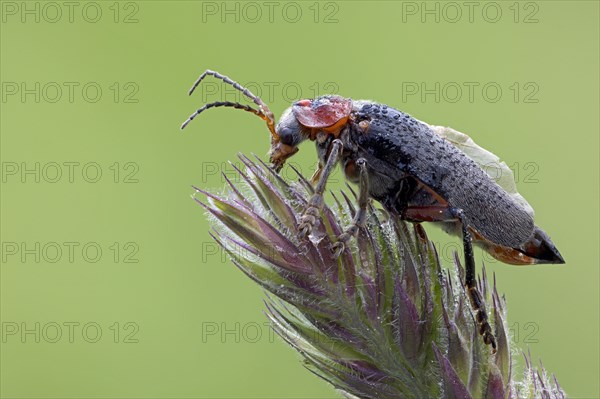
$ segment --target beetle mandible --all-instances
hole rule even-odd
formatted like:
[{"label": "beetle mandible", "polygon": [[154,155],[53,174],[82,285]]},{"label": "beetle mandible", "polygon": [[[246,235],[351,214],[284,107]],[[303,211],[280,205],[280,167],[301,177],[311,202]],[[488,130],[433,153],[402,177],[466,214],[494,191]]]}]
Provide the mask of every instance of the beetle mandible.
[{"label": "beetle mandible", "polygon": [[379,201],[386,210],[398,213],[403,220],[414,222],[441,222],[447,231],[462,236],[465,259],[465,283],[483,340],[496,351],[496,341],[488,321],[484,302],[476,287],[475,268],[472,243],[476,243],[500,261],[511,264],[565,263],[562,257],[546,233],[535,224],[532,216],[461,150],[434,132],[430,126],[392,107],[366,100],[353,100],[335,95],[329,95],[297,101],[285,111],[276,126],[274,115],[261,99],[236,82],[218,72],[207,70],[196,81],[189,92],[190,96],[206,75],[218,78],[240,91],[257,105],[258,109],[235,102],[224,101],[206,104],[190,116],[182,125],[182,130],[199,114],[212,107],[231,107],[251,112],[265,120],[271,135],[270,161],[275,171],[280,171],[286,160],[298,151],[298,145],[305,140],[315,141],[320,164],[312,179],[316,188],[301,218],[299,229],[303,236],[310,234],[318,218],[328,177],[339,162],[347,179],[359,185],[358,209],[351,223],[338,238],[333,249],[338,256],[350,240],[364,226],[369,197]]}]

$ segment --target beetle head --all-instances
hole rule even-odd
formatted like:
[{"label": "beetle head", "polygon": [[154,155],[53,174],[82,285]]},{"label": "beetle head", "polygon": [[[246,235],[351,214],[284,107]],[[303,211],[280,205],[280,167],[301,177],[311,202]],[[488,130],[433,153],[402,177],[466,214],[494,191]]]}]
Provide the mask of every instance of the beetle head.
[{"label": "beetle head", "polygon": [[297,152],[299,143],[308,138],[314,139],[317,131],[322,131],[336,135],[348,119],[351,108],[351,100],[336,96],[324,96],[311,100],[302,100],[295,103],[285,111],[276,127],[273,113],[261,99],[239,84],[226,76],[214,71],[207,70],[197,79],[189,92],[190,96],[205,77],[209,75],[222,80],[226,83],[231,85],[253,101],[257,105],[258,109],[236,102],[222,101],[206,104],[195,112],[182,124],[181,129],[185,128],[194,118],[207,109],[215,107],[231,107],[253,113],[265,121],[271,134],[271,148],[269,153],[272,166],[276,171],[280,171],[286,160]]},{"label": "beetle head", "polygon": [[293,112],[292,106],[284,111],[275,129],[276,134],[272,136],[271,147],[269,154],[271,163],[275,170],[280,171],[286,160],[298,151],[298,145],[310,136],[310,131],[300,124]]},{"label": "beetle head", "polygon": [[329,95],[311,99],[305,99],[296,102],[283,113],[276,128],[276,133],[273,137],[270,151],[271,161],[276,170],[280,170],[286,160],[298,151],[298,145],[303,141],[309,138],[314,139],[316,132],[321,131],[337,135],[342,126],[346,123],[350,114],[352,104],[351,100],[338,96]]}]

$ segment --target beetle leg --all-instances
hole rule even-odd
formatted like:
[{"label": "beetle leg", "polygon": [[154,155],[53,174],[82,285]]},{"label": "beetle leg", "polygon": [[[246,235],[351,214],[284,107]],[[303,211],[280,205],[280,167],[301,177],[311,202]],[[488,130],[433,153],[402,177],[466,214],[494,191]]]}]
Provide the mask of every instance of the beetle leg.
[{"label": "beetle leg", "polygon": [[461,223],[463,239],[465,262],[465,285],[467,289],[472,307],[476,314],[476,321],[479,327],[479,332],[482,336],[485,343],[492,346],[492,352],[495,353],[497,347],[495,338],[493,334],[489,323],[485,304],[481,295],[477,289],[475,273],[475,264],[472,243],[472,238],[464,219],[464,215],[463,210],[451,208],[451,211]]},{"label": "beetle leg", "polygon": [[368,174],[366,166],[366,160],[363,158],[359,158],[355,163],[359,170],[359,186],[358,209],[350,225],[342,234],[337,237],[337,242],[332,245],[332,248],[336,257],[339,257],[344,250],[348,241],[357,235],[359,228],[365,227],[366,216],[366,212],[369,201],[369,187]]},{"label": "beetle leg", "polygon": [[319,162],[317,170],[315,171],[310,180],[310,182],[314,185],[316,185],[318,182],[323,171],[323,167],[322,163]]},{"label": "beetle leg", "polygon": [[489,323],[486,308],[483,299],[476,286],[475,268],[475,264],[472,243],[472,238],[468,228],[468,222],[465,218],[464,213],[461,209],[454,208],[446,206],[437,206],[409,206],[402,211],[402,219],[417,222],[442,222],[459,221],[462,229],[465,263],[465,284],[472,307],[476,314],[476,321],[478,326],[479,332],[482,336],[485,343],[492,346],[492,352],[495,353],[497,348],[496,341]]},{"label": "beetle leg", "polygon": [[309,200],[308,205],[302,216],[299,228],[301,237],[307,237],[312,231],[323,205],[323,196],[326,186],[327,179],[333,170],[339,159],[341,154],[342,144],[340,140],[336,139],[332,143],[330,154],[327,160],[326,164],[321,173],[314,193]]}]

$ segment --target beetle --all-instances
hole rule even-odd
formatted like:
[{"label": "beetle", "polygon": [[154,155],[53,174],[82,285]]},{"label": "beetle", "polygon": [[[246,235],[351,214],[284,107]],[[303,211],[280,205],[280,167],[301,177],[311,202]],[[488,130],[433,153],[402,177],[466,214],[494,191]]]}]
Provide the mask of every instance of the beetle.
[{"label": "beetle", "polygon": [[182,125],[181,130],[203,111],[215,107],[232,107],[253,113],[265,121],[271,134],[270,160],[274,171],[279,172],[288,158],[297,153],[299,144],[307,140],[315,142],[320,165],[312,178],[315,189],[300,220],[299,229],[303,237],[309,235],[318,219],[328,178],[336,165],[340,163],[348,181],[359,184],[358,207],[352,222],[338,238],[333,248],[337,256],[343,251],[349,241],[365,225],[368,203],[371,198],[381,203],[386,210],[397,213],[403,220],[414,222],[440,222],[446,231],[462,236],[465,261],[465,284],[481,335],[485,343],[492,346],[492,351],[496,352],[496,341],[488,321],[484,302],[476,287],[473,242],[502,262],[519,265],[548,263],[553,264],[564,263],[564,259],[546,233],[535,224],[532,216],[504,190],[474,161],[458,148],[435,133],[430,126],[397,109],[368,100],[354,100],[336,95],[329,95],[297,101],[284,111],[276,125],[273,113],[261,99],[230,78],[215,71],[207,70],[196,81],[189,92],[190,96],[206,76],[213,76],[236,88],[255,103],[258,108],[227,101],[206,104],[191,115]]}]

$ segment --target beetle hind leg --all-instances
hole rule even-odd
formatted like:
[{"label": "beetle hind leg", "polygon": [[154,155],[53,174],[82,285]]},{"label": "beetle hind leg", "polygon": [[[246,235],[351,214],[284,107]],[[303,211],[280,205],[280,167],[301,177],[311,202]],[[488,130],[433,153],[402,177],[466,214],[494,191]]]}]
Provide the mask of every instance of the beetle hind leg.
[{"label": "beetle hind leg", "polygon": [[465,284],[472,307],[475,312],[475,319],[478,325],[479,333],[482,337],[485,343],[492,346],[492,352],[495,353],[497,349],[496,341],[489,323],[486,308],[483,299],[476,286],[475,265],[471,235],[465,222],[462,210],[450,208],[450,212],[461,222],[463,240],[465,263]]},{"label": "beetle hind leg", "polygon": [[332,245],[332,249],[336,257],[339,257],[346,247],[346,245],[352,238],[356,236],[360,228],[365,227],[367,208],[369,201],[369,189],[368,174],[366,166],[366,160],[363,158],[359,158],[355,163],[359,170],[359,185],[358,208],[351,224],[347,227],[345,231],[337,237],[337,241]]},{"label": "beetle hind leg", "polygon": [[479,333],[482,337],[485,343],[492,346],[492,352],[495,353],[497,348],[496,340],[490,326],[484,301],[476,286],[475,267],[475,263],[473,251],[471,234],[468,227],[468,223],[462,210],[444,205],[432,205],[427,206],[408,206],[402,212],[402,219],[415,222],[446,222],[457,221],[461,224],[465,262],[465,286],[473,309],[475,313],[475,318],[478,328]]}]

